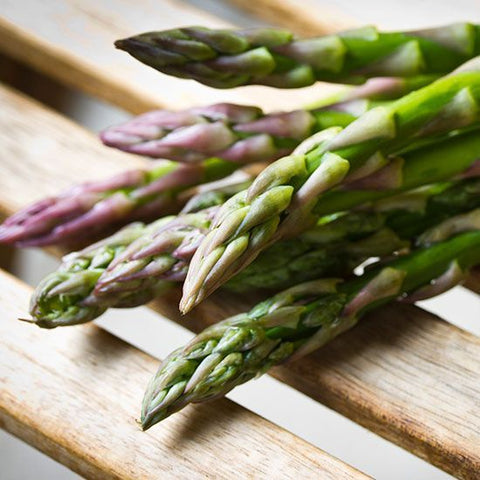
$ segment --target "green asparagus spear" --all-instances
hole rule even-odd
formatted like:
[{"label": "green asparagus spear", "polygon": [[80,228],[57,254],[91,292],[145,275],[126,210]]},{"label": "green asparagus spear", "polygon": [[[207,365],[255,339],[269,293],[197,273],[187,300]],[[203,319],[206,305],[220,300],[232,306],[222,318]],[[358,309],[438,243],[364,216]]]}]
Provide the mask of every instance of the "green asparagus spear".
[{"label": "green asparagus spear", "polygon": [[103,298],[101,302],[93,293],[94,287],[107,266],[116,258],[136,239],[152,230],[160,228],[170,221],[172,217],[165,217],[147,226],[139,222],[128,225],[115,234],[94,244],[79,252],[75,252],[64,257],[59,269],[46,277],[37,287],[31,298],[30,305],[31,322],[43,328],[53,328],[59,326],[80,324],[93,320],[99,316],[112,306],[136,306],[147,302],[169,285],[165,282],[158,282],[148,291],[129,292],[123,295],[119,294],[114,298]]},{"label": "green asparagus spear", "polygon": [[370,257],[385,257],[397,250],[408,247],[408,242],[412,242],[426,230],[448,219],[465,211],[480,207],[480,180],[475,178],[452,183],[436,184],[380,200],[370,205],[349,212],[322,217],[315,226],[297,237],[277,242],[260,254],[255,261],[227,282],[225,288],[235,291],[284,288],[317,278],[329,276],[345,276],[364,260]]},{"label": "green asparagus spear", "polygon": [[318,80],[341,83],[360,83],[371,77],[413,77],[426,74],[446,74],[470,58],[480,54],[480,26],[467,23],[458,23],[433,29],[405,32],[379,32],[376,28],[369,26],[332,35],[297,40],[290,31],[271,28],[236,30],[216,30],[200,27],[193,27],[146,33],[115,42],[116,47],[124,50],[140,61],[164,73],[182,78],[192,79],[214,88],[228,88],[250,84],[261,84],[281,88],[295,88],[310,85]]}]

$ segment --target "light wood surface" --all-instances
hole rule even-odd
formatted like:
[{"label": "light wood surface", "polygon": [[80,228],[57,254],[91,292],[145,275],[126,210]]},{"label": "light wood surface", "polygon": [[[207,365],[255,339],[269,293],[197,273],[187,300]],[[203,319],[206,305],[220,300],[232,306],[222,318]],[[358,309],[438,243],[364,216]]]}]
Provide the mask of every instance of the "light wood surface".
[{"label": "light wood surface", "polygon": [[302,0],[301,5],[295,0],[229,0],[230,3],[270,23],[290,29],[298,34],[302,36],[308,36],[323,35],[350,28],[358,23],[344,12],[340,12],[333,8],[324,6],[319,8],[318,2],[310,0]]},{"label": "light wood surface", "polygon": [[458,478],[478,479],[480,470],[480,423],[478,419],[480,404],[480,339],[465,332],[418,308],[408,305],[390,305],[364,319],[360,328],[348,333],[315,354],[273,372],[274,376],[390,440],[397,443],[433,464],[439,466]]},{"label": "light wood surface", "polygon": [[310,0],[304,0],[300,3],[295,0],[257,0],[253,2],[250,0],[227,0],[233,5],[266,21],[278,26],[290,29],[302,37],[320,35],[325,35],[342,30],[347,30],[358,23],[344,12],[340,12],[330,6],[323,5],[320,9],[317,2]]},{"label": "light wood surface", "polygon": [[364,479],[368,477],[286,431],[274,425],[228,400],[193,407],[173,417],[147,432],[141,432],[136,420],[145,386],[158,365],[158,361],[93,325],[45,331],[17,321],[17,316],[25,316],[30,289],[5,273],[0,272],[0,355],[2,359],[0,370],[0,426],[89,479],[134,479],[275,478]]},{"label": "light wood surface", "polygon": [[[480,467],[480,421],[477,413],[480,407],[480,340],[415,308],[397,306],[398,311],[388,310],[363,324],[321,353],[275,371],[274,375],[391,440],[459,477],[474,478]],[[11,212],[48,193],[54,193],[70,183],[104,175],[109,171],[135,165],[145,161],[112,151],[100,145],[96,138],[74,124],[24,98],[4,89],[0,93],[1,112],[0,121],[0,141],[4,158],[0,166],[0,211]],[[244,298],[218,295],[207,301],[190,316],[180,318],[177,308],[178,292],[174,292],[153,304],[154,308],[191,329],[197,329],[246,307]]]},{"label": "light wood surface", "polygon": [[321,84],[303,89],[284,91],[280,97],[274,88],[254,86],[244,87],[239,89],[218,91],[189,80],[181,80],[161,74],[135,60],[124,52],[116,50],[113,45],[114,40],[146,31],[166,29],[189,25],[202,25],[216,27],[229,26],[224,21],[176,0],[142,1],[138,8],[133,8],[132,3],[119,0],[83,0],[79,2],[72,0],[21,0],[3,0],[0,4],[0,50],[67,84],[136,113],[160,106],[177,109],[196,104],[206,104],[221,101],[231,101],[245,104],[254,103],[268,109],[294,108],[300,104],[309,103],[338,88]]}]

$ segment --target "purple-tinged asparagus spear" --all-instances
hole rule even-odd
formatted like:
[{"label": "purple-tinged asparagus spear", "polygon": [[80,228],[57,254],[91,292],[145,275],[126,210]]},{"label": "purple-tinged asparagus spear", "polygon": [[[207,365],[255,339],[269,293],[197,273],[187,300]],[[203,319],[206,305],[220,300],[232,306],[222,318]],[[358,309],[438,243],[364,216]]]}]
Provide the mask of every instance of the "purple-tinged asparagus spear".
[{"label": "purple-tinged asparagus spear", "polygon": [[210,157],[215,156],[241,164],[264,161],[271,161],[289,153],[303,140],[320,130],[333,126],[346,126],[367,110],[379,103],[371,101],[372,97],[383,99],[410,91],[415,87],[429,83],[430,77],[422,78],[414,82],[399,78],[375,78],[368,81],[365,85],[348,88],[322,101],[321,105],[305,109],[283,112],[265,113],[258,107],[224,103],[178,111],[156,110],[138,116],[122,124],[110,127],[103,131],[100,136],[104,144],[128,152],[156,158],[160,157],[187,163],[200,162]]},{"label": "purple-tinged asparagus spear", "polygon": [[156,158],[160,157],[187,163],[197,163],[213,156],[241,164],[265,161],[271,161],[289,153],[304,139],[319,130],[332,125],[346,126],[368,107],[367,101],[359,105],[362,111],[358,113],[359,101],[354,99],[351,106],[357,110],[355,114],[348,111],[348,101],[338,109],[298,110],[265,114],[260,108],[225,103],[199,108],[175,112],[160,110],[149,112],[134,118],[120,125],[111,127],[101,133],[101,139],[107,145],[128,152]]},{"label": "purple-tinged asparagus spear", "polygon": [[44,199],[22,210],[8,218],[0,227],[0,243],[7,243],[19,246],[38,246],[74,243],[106,233],[113,228],[138,219],[149,219],[177,211],[186,199],[181,194],[193,186],[226,176],[237,167],[233,164],[215,159],[194,165],[179,164],[166,160],[155,162],[145,168],[128,171],[105,180],[80,184],[69,189],[55,197]]}]

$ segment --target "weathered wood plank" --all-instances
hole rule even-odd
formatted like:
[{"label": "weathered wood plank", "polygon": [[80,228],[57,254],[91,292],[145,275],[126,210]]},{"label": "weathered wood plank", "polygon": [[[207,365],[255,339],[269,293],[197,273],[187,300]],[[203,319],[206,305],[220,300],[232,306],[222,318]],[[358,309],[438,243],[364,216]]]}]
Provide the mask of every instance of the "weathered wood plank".
[{"label": "weathered wood plank", "polygon": [[[291,365],[275,370],[273,374],[304,392],[442,468],[463,478],[474,478],[480,468],[480,421],[477,413],[480,406],[480,340],[415,308],[397,307],[396,313],[390,310],[379,313],[324,351]],[[0,119],[0,141],[5,158],[0,167],[0,210],[11,212],[38,197],[56,191],[68,183],[104,175],[113,165],[117,169],[145,161],[108,150],[84,130],[25,98],[4,89],[0,91],[2,107]],[[244,307],[244,299],[227,297],[223,294],[207,301],[190,316],[180,318],[177,309],[178,292],[174,292],[155,303],[154,308],[191,329],[198,329]]]},{"label": "weathered wood plank", "polygon": [[49,77],[39,73],[33,70],[24,64],[0,53],[0,81],[33,97],[44,104],[56,110],[62,111],[69,102],[71,94],[71,90]]},{"label": "weathered wood plank", "polygon": [[47,332],[16,321],[16,316],[24,316],[30,289],[5,273],[0,272],[0,354],[2,361],[0,368],[0,426],[26,441],[85,477],[94,479],[223,478],[284,478],[367,479],[364,475],[304,441],[228,400],[202,405],[175,416],[148,432],[142,433],[136,420],[145,386],[158,365],[158,361],[93,325]]},{"label": "weathered wood plank", "polygon": [[364,319],[361,327],[343,336],[317,353],[274,372],[274,376],[368,428],[407,449],[458,478],[477,479],[480,471],[480,423],[477,418],[480,405],[480,339],[445,322],[434,315],[409,305],[395,305],[386,307]]},{"label": "weathered wood plank", "polygon": [[163,0],[159,2],[142,1],[133,8],[131,3],[118,0],[99,1],[93,0],[45,0],[41,2],[33,0],[3,0],[0,5],[0,50],[67,84],[136,113],[160,106],[177,109],[199,103],[204,104],[222,101],[258,104],[268,109],[294,108],[300,104],[310,102],[339,87],[320,84],[304,89],[285,91],[279,97],[276,90],[268,87],[251,86],[233,90],[218,91],[192,81],[176,79],[161,74],[141,64],[123,52],[116,51],[113,46],[114,40],[145,31],[165,29],[188,25],[227,26],[222,20],[175,0]]},{"label": "weathered wood plank", "polygon": [[290,29],[302,36],[311,36],[327,34],[350,28],[356,25],[356,21],[343,12],[341,13],[332,7],[324,5],[320,6],[318,2],[310,0],[302,0],[301,5],[298,1],[292,0],[258,0],[254,1],[246,0],[229,0],[230,3],[270,23]]}]

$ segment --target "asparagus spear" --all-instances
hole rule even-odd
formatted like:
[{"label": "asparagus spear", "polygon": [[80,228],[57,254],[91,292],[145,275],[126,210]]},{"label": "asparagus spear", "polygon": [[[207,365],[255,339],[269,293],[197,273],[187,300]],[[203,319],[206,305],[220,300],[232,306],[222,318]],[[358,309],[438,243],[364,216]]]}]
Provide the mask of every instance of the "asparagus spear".
[{"label": "asparagus spear", "polygon": [[106,233],[113,228],[140,219],[156,217],[178,210],[184,200],[182,194],[192,186],[207,182],[227,175],[237,168],[234,164],[214,158],[200,164],[190,165],[180,164],[166,160],[157,161],[145,168],[124,172],[109,179],[77,185],[57,196],[39,201],[9,217],[0,227],[0,243],[8,243],[20,246],[39,246],[60,244],[79,241]]},{"label": "asparagus spear", "polygon": [[470,58],[480,54],[480,26],[467,23],[459,23],[431,29],[406,32],[379,32],[375,27],[369,26],[333,35],[297,40],[292,33],[286,30],[267,28],[240,30],[217,30],[200,27],[190,27],[146,33],[114,42],[117,48],[124,50],[140,61],[164,73],[182,78],[192,79],[214,88],[228,88],[250,84],[261,84],[281,88],[295,88],[310,85],[318,80],[343,83],[360,83],[371,77],[385,76],[392,77],[413,77],[423,74],[446,74]]},{"label": "asparagus spear", "polygon": [[128,152],[157,158],[160,157],[181,162],[192,163],[200,162],[214,156],[240,164],[255,162],[269,162],[289,153],[303,140],[318,131],[334,126],[346,126],[367,110],[381,103],[371,98],[383,98],[397,94],[406,93],[415,87],[419,88],[428,83],[429,77],[413,80],[392,78],[374,78],[361,87],[351,87],[307,109],[266,114],[258,107],[223,103],[189,109],[176,112],[161,110],[152,111],[138,116],[122,124],[107,128],[99,135],[106,145]]},{"label": "asparagus spear", "polygon": [[371,78],[361,85],[344,85],[341,90],[311,103],[309,106],[310,109],[324,107],[335,108],[344,104],[357,100],[384,101],[397,99],[413,91],[423,87],[438,79],[440,75],[429,74],[431,75],[422,75],[415,77],[377,77]]},{"label": "asparagus spear", "polygon": [[364,260],[370,257],[385,257],[397,250],[405,248],[426,230],[454,216],[475,208],[480,207],[480,180],[475,178],[452,183],[435,184],[381,200],[350,212],[322,217],[316,225],[297,237],[277,242],[259,255],[254,262],[227,282],[225,288],[236,291],[285,288],[316,278],[335,275],[345,276]]},{"label": "asparagus spear", "polygon": [[[189,259],[211,222],[215,207],[211,205],[208,210],[186,215],[162,219],[148,226],[137,223],[82,251],[68,255],[59,271],[52,273],[37,289],[32,299],[31,312],[34,322],[44,328],[88,322],[111,307],[134,306],[147,302],[176,282],[183,280]],[[325,275],[338,275],[348,273],[366,257],[387,255],[405,246],[405,240],[413,241],[426,229],[452,216],[480,206],[480,180],[474,178],[452,183],[438,184],[379,201],[361,210],[321,219],[315,227],[294,240],[280,242],[265,252],[237,278],[232,279],[226,287],[238,290],[258,289],[259,283],[265,288],[277,288]]]},{"label": "asparagus spear", "polygon": [[100,134],[102,141],[107,145],[132,153],[190,163],[198,163],[215,156],[239,164],[274,160],[290,153],[303,140],[319,130],[336,125],[345,126],[370,107],[368,100],[353,100],[336,105],[310,110],[302,109],[286,112],[266,114],[259,108],[232,104],[218,104],[176,112],[162,110],[152,111],[134,118],[123,124],[109,128]]},{"label": "asparagus spear", "polygon": [[143,304],[168,287],[168,282],[158,282],[148,290],[143,290],[133,293],[119,294],[114,298],[104,298],[100,301],[93,293],[94,287],[107,266],[124,251],[127,246],[142,235],[146,235],[151,230],[161,228],[174,217],[165,217],[147,226],[139,222],[130,224],[113,235],[90,246],[80,252],[75,252],[64,257],[59,269],[46,277],[36,288],[30,302],[30,312],[33,320],[26,320],[44,328],[53,328],[59,326],[81,324],[95,319],[111,307],[127,306],[131,307]]},{"label": "asparagus spear", "polygon": [[[210,231],[193,257],[184,286],[184,293],[180,306],[182,312],[187,312],[208,295],[251,262],[265,248],[280,239],[306,229],[318,215],[342,210],[325,192],[342,183],[361,190],[399,188],[405,184],[406,169],[410,169],[407,152],[401,156],[391,157],[408,149],[417,142],[427,143],[455,130],[478,127],[480,88],[480,56],[453,73],[384,107],[378,107],[365,113],[343,130],[332,128],[321,132],[302,143],[292,155],[281,159],[268,166],[256,179],[248,190],[240,193],[227,202],[217,216]],[[437,162],[433,170],[439,172],[444,167],[459,160],[433,146]],[[363,195],[339,193],[335,199],[352,199]],[[474,148],[478,147],[478,138],[469,138],[469,149]],[[423,179],[433,180],[429,172]],[[365,199],[370,200],[369,194],[364,192]],[[478,151],[473,154],[478,160]],[[422,161],[417,166],[422,167]]]},{"label": "asparagus spear", "polygon": [[184,347],[176,350],[165,359],[148,386],[143,402],[141,418],[143,430],[147,429],[190,403],[197,403],[223,396],[235,387],[265,372],[272,367],[293,358],[308,354],[355,325],[364,313],[395,298],[408,299],[408,295],[428,298],[461,282],[468,270],[480,262],[480,233],[477,222],[476,231],[462,234],[384,264],[351,281],[329,280],[317,280],[291,288],[256,306],[249,312],[232,317],[209,327],[195,337]]}]

